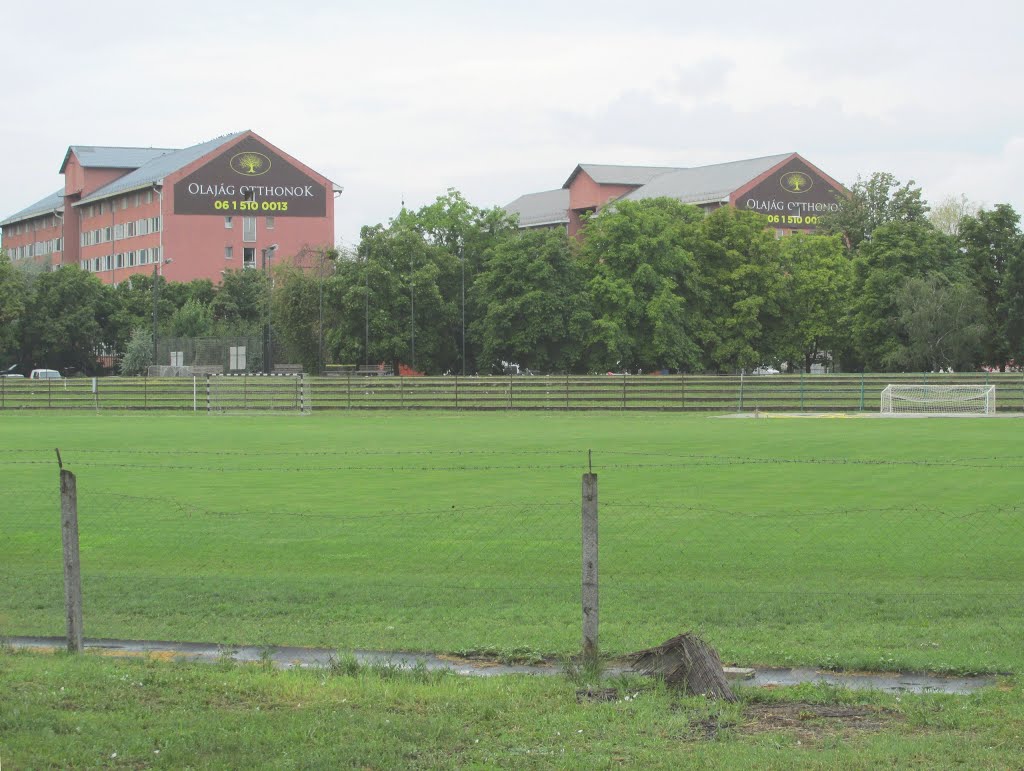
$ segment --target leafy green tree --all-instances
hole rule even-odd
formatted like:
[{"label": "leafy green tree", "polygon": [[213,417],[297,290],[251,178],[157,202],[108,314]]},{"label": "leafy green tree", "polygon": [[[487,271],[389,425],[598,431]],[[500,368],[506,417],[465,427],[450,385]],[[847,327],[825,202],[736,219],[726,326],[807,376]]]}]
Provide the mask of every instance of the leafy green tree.
[{"label": "leafy green tree", "polygon": [[[363,227],[358,253],[353,260],[340,260],[336,275],[327,283],[332,326],[326,340],[333,359],[342,362],[390,362],[396,369],[401,362],[429,373],[456,371],[459,358],[459,339],[453,333],[460,318],[460,308],[454,288],[458,285],[459,263],[456,257],[427,241],[413,216],[404,213],[386,226]],[[369,349],[365,348],[367,324],[369,328]]]},{"label": "leafy green tree", "polygon": [[501,361],[514,362],[539,372],[568,372],[578,365],[589,330],[590,316],[585,290],[585,272],[574,252],[575,241],[559,230],[532,230],[506,239],[494,247],[484,269],[474,285],[474,306],[483,310],[471,327],[473,336],[480,344],[480,361],[494,372]]},{"label": "leafy green tree", "polygon": [[301,363],[307,372],[317,372],[319,345],[319,302],[321,286],[319,277],[313,273],[294,266],[285,266],[275,271],[275,284],[273,292],[273,326],[277,361],[285,363]]},{"label": "leafy green tree", "polygon": [[924,221],[889,223],[876,229],[870,241],[863,242],[854,257],[853,299],[850,308],[849,326],[853,345],[844,365],[848,369],[861,367],[875,371],[885,371],[904,366],[903,350],[906,342],[898,322],[901,313],[900,292],[908,278],[940,276],[952,284],[963,280],[966,274],[963,258],[953,238],[937,231]]},{"label": "leafy green tree", "polygon": [[21,329],[21,322],[25,309],[25,296],[27,289],[27,281],[24,275],[14,266],[5,252],[0,251],[0,369],[10,365],[16,357]]},{"label": "leafy green tree", "polygon": [[984,301],[984,318],[985,328],[983,358],[986,363],[1003,368],[1011,355],[1010,330],[1014,324],[1011,315],[1014,305],[1009,296],[1015,291],[1015,283],[1008,274],[1008,264],[1024,256],[1024,236],[1020,229],[1020,217],[1012,207],[1006,204],[1000,204],[989,210],[981,210],[974,217],[964,217],[959,229],[959,243],[965,257],[971,279]]},{"label": "leafy green tree", "polygon": [[886,224],[896,222],[926,222],[929,209],[922,196],[922,192],[913,180],[903,184],[891,173],[877,172],[866,179],[859,178],[851,188],[849,197],[842,197],[837,201],[840,205],[839,211],[822,217],[817,231],[823,234],[840,234],[849,249],[855,249],[864,241],[870,239],[875,230]]},{"label": "leafy green tree", "polygon": [[114,306],[104,286],[96,276],[79,270],[76,266],[62,266],[55,271],[39,274],[32,283],[31,300],[26,304],[22,332],[22,361],[31,363],[32,367],[47,367],[64,371],[76,370],[86,373],[94,373],[99,369],[97,358],[99,347],[107,343],[105,327],[113,315]]},{"label": "leafy green tree", "polygon": [[959,236],[961,225],[967,218],[976,217],[981,207],[962,193],[960,197],[948,196],[938,203],[932,206],[928,214],[928,221],[939,231],[955,238]]},{"label": "leafy green tree", "polygon": [[171,315],[167,325],[167,332],[171,337],[184,338],[204,337],[212,334],[213,318],[211,306],[191,297]]},{"label": "leafy green tree", "polygon": [[722,371],[753,368],[777,358],[772,343],[783,323],[781,303],[785,280],[784,268],[779,256],[779,242],[769,230],[762,215],[722,206],[701,221],[702,242],[699,259],[703,303],[698,307],[702,313],[700,339],[704,353],[703,360],[706,367]]},{"label": "leafy green tree", "polygon": [[926,277],[909,277],[897,292],[899,312],[898,321],[903,333],[904,342],[898,351],[897,359],[906,369],[938,371],[949,368],[957,370],[976,368],[982,349],[982,337],[986,329],[983,310],[984,301],[979,291],[966,280],[952,283],[940,274]]},{"label": "leafy green tree", "polygon": [[133,330],[120,361],[119,370],[121,375],[139,375],[144,374],[148,371],[148,367],[153,363],[153,347],[152,330],[148,327],[141,327]]},{"label": "leafy green tree", "polygon": [[693,369],[701,363],[697,335],[701,328],[697,306],[700,290],[696,252],[702,245],[702,211],[666,197],[639,201],[620,201],[588,220],[584,228],[582,255],[591,276],[588,287],[594,314],[586,359],[590,370],[618,370]]},{"label": "leafy green tree", "polygon": [[848,341],[844,320],[846,316],[853,275],[853,266],[838,236],[794,235],[780,240],[779,245],[783,276],[780,297],[782,323],[772,345],[778,359],[798,363],[808,372],[824,352],[830,352],[834,358]]},{"label": "leafy green tree", "polygon": [[270,283],[268,276],[264,271],[242,269],[226,271],[213,299],[211,307],[218,334],[226,335],[259,333],[268,317],[268,306]]},{"label": "leafy green tree", "polygon": [[1019,367],[1024,366],[1024,253],[1017,252],[1010,255],[1007,260],[1004,280],[1001,290],[1000,312],[1005,320],[1005,334],[1009,359]]},{"label": "leafy green tree", "polygon": [[460,312],[450,317],[450,328],[438,331],[440,335],[456,342],[458,360],[444,365],[444,370],[473,372],[477,370],[478,345],[468,338],[465,346],[467,362],[461,362],[463,329],[462,312],[465,305],[467,326],[482,316],[486,310],[473,303],[473,287],[492,250],[505,239],[516,233],[514,218],[500,208],[483,209],[471,204],[458,190],[450,189],[444,195],[413,213],[404,211],[396,221],[419,232],[427,243],[440,249],[458,262],[458,272],[450,274],[443,270],[439,274],[440,281],[439,290],[444,302],[457,304]]}]

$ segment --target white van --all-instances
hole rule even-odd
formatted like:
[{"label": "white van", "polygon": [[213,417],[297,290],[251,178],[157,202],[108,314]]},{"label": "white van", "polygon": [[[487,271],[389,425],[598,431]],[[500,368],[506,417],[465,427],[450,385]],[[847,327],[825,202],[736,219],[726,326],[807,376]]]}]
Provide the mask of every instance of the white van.
[{"label": "white van", "polygon": [[35,369],[31,371],[30,379],[47,380],[60,380],[61,376],[58,371],[50,369]]}]

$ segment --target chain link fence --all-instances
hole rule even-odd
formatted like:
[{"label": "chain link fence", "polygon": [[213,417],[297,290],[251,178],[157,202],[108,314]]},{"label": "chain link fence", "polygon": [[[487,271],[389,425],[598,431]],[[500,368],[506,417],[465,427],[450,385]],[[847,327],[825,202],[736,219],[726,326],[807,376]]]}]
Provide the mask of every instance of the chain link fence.
[{"label": "chain link fence", "polygon": [[[291,453],[285,469],[309,495],[267,501],[230,503],[238,471],[261,460],[243,453],[202,463],[176,457],[158,463],[183,480],[179,495],[131,493],[130,466],[117,490],[98,482],[103,456],[84,456],[77,478],[84,630],[87,637],[498,654],[517,658],[579,651],[581,637],[581,538],[580,457],[542,457],[514,465],[424,453],[419,467],[385,454],[350,461],[375,479],[376,494],[345,487],[333,458]],[[593,468],[601,477],[599,524],[600,641],[602,650],[619,654],[649,646],[682,631],[693,630],[713,643],[728,663],[997,673],[1024,669],[1024,506],[987,504],[834,506],[802,505],[783,492],[759,505],[731,508],[729,488],[712,494],[722,505],[683,503],[696,470],[717,464],[737,466],[743,459],[641,457],[604,466],[596,455]],[[0,524],[0,635],[61,635],[64,616],[59,494],[55,472],[45,485],[8,488]],[[668,466],[681,494],[655,488],[638,497],[629,476]],[[531,501],[533,473],[564,472],[564,495],[550,501]],[[450,504],[425,506],[420,502],[424,486],[452,491]],[[490,505],[464,493],[469,486],[489,492]]]}]

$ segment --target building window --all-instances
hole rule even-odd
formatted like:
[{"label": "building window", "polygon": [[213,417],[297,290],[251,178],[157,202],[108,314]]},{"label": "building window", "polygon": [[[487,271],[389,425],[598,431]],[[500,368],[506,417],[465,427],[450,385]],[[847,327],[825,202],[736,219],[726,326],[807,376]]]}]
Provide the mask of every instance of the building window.
[{"label": "building window", "polygon": [[256,251],[254,247],[243,247],[243,268],[255,268],[255,253]]},{"label": "building window", "polygon": [[148,204],[152,203],[152,194],[153,196],[152,190],[147,190],[145,196],[145,203]]},{"label": "building window", "polygon": [[233,217],[229,216],[225,216],[224,221],[224,225],[226,229],[233,229]]},{"label": "building window", "polygon": [[122,253],[117,253],[115,261],[115,268],[121,268],[125,267],[124,262],[124,258],[126,256]]},{"label": "building window", "polygon": [[233,259],[233,246],[225,246],[224,252],[224,256],[225,260],[229,260]]},{"label": "building window", "polygon": [[267,216],[265,225],[266,229],[270,230],[274,229],[275,225],[275,216]]},{"label": "building window", "polygon": [[242,217],[243,229],[243,242],[256,242],[256,217]]},{"label": "building window", "polygon": [[128,267],[134,267],[136,263],[136,253],[133,251],[129,251],[127,254],[127,263]]}]

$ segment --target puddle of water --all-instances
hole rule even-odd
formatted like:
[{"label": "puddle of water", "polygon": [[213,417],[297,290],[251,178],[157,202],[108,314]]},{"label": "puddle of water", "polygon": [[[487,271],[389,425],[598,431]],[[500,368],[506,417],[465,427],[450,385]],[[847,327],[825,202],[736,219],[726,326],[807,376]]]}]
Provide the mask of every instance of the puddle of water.
[{"label": "puddle of water", "polygon": [[[944,677],[921,674],[891,673],[842,673],[803,668],[760,668],[751,673],[748,669],[726,672],[731,679],[739,679],[745,687],[790,686],[807,683],[821,683],[853,689],[870,689],[893,692],[928,693],[967,693],[996,684],[994,677]],[[247,664],[268,660],[281,668],[324,668],[339,660],[342,656],[334,649],[290,647],[221,646],[212,644],[97,639],[86,641],[86,649],[117,655],[157,655],[186,661],[215,662],[228,659]],[[427,654],[393,653],[357,650],[349,653],[359,664],[392,666],[404,669],[424,668],[429,671],[446,670],[465,676],[537,675],[561,674],[561,667],[556,664],[516,665]],[[17,637],[6,640],[14,648],[51,650],[65,648],[65,639],[56,637]],[[615,675],[631,672],[627,667],[613,665],[606,668],[606,674]]]}]

